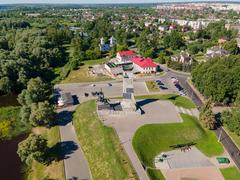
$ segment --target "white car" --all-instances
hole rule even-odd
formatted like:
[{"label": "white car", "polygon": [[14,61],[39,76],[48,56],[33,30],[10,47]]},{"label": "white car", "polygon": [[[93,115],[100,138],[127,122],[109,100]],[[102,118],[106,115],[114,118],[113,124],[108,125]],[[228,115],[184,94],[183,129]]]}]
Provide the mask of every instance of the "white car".
[{"label": "white car", "polygon": [[91,84],[90,86],[95,87],[96,85],[95,84]]}]

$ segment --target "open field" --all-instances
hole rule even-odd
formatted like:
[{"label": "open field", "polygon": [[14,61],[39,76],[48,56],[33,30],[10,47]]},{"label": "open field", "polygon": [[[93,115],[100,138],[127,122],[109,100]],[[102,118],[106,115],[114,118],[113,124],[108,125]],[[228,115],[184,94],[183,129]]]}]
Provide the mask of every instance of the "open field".
[{"label": "open field", "polygon": [[146,81],[146,85],[150,93],[151,92],[159,92],[160,90],[158,86],[155,81]]},{"label": "open field", "polygon": [[[134,136],[133,141],[133,146],[139,158],[145,166],[153,167],[153,160],[155,156],[161,152],[168,151],[172,149],[170,146],[178,144],[192,143],[190,142],[196,143],[196,147],[206,155],[211,156],[219,155],[223,153],[223,149],[222,145],[218,142],[216,137],[214,133],[208,130],[203,129],[195,117],[190,116],[185,114],[181,114],[181,116],[184,121],[183,123],[163,124],[156,124],[146,125],[138,129]],[[155,176],[158,177],[158,172],[152,171],[150,175],[154,179]]]},{"label": "open field", "polygon": [[[44,178],[51,179],[63,180],[65,179],[64,172],[64,166],[63,161],[53,161],[49,166],[41,164],[35,161],[33,161],[32,165],[28,170],[26,173],[25,179],[29,180],[44,179]],[[60,140],[59,127],[55,126],[50,129],[40,127],[36,128],[33,129],[33,132],[37,134],[41,134],[44,138],[48,139],[48,146],[51,147],[52,147],[57,144],[56,143],[60,142]]]},{"label": "open field", "polygon": [[88,70],[89,67],[98,64],[102,64],[106,62],[108,60],[104,58],[103,59],[91,60],[83,61],[83,65],[79,66],[79,69],[71,71],[66,79],[61,82],[62,83],[72,83],[87,82],[102,81],[106,80],[110,80],[111,78],[107,76],[98,76],[100,77],[91,76],[89,75]]},{"label": "open field", "polygon": [[228,168],[220,169],[223,176],[224,176],[225,180],[239,180],[240,175],[240,171],[235,167],[230,167]]},{"label": "open field", "polygon": [[81,104],[76,110],[74,114],[73,122],[78,138],[87,160],[89,164],[93,179],[136,179],[136,175],[128,159],[119,142],[119,140],[116,134],[112,128],[104,126],[98,117],[96,111],[96,105],[95,101],[89,101]]},{"label": "open field", "polygon": [[185,97],[174,94],[165,94],[161,95],[149,95],[139,96],[135,96],[136,99],[154,99],[165,100],[169,100],[176,106],[182,107],[185,108],[195,108],[195,104],[189,99]]}]

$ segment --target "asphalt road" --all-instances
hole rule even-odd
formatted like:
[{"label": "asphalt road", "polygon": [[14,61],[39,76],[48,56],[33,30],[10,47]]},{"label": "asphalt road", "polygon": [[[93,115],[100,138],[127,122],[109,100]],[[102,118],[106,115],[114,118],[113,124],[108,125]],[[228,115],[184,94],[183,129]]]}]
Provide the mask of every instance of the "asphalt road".
[{"label": "asphalt road", "polygon": [[78,142],[74,127],[72,124],[72,112],[74,111],[75,107],[76,106],[72,106],[70,107],[66,107],[59,110],[58,111],[58,122],[60,130],[61,144],[61,150],[63,154],[64,164],[65,176],[66,180],[88,180],[92,179],[90,170],[88,166],[88,163],[86,159],[79,143]]}]

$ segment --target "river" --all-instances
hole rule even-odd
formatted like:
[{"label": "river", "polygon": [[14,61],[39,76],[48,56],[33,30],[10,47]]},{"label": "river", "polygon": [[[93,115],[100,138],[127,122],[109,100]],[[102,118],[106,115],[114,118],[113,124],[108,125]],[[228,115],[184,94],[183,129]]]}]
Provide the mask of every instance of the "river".
[{"label": "river", "polygon": [[[1,172],[0,179],[3,180],[21,180],[23,176],[22,169],[22,164],[16,152],[17,151],[18,143],[25,139],[27,135],[21,135],[19,136],[14,138],[10,140],[3,140],[5,141],[0,140],[0,155],[1,153],[0,174]],[[14,106],[19,105],[17,101],[17,95],[15,94],[12,94],[8,95],[0,96],[0,107]]]},{"label": "river", "polygon": [[8,95],[0,96],[0,107],[9,106],[18,106],[19,104],[17,100],[17,96],[19,95],[16,94],[10,94]]},{"label": "river", "polygon": [[23,176],[22,169],[22,164],[16,152],[17,151],[18,143],[25,139],[26,137],[26,135],[21,135],[11,140],[8,140],[0,141],[0,150],[1,158],[0,169],[1,175],[0,179],[7,180],[21,180]]}]

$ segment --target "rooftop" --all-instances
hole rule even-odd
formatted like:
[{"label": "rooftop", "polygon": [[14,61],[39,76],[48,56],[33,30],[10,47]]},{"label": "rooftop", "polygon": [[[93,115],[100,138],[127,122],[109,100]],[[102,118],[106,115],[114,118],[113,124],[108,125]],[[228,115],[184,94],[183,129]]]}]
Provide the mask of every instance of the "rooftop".
[{"label": "rooftop", "polygon": [[136,56],[135,51],[131,50],[126,50],[128,51],[122,51],[118,52],[120,56],[135,56],[135,54]]},{"label": "rooftop", "polygon": [[134,57],[136,58],[132,58],[132,62],[138,65],[139,65],[139,66],[144,68],[145,67],[157,67],[157,66],[153,61],[151,58],[146,58],[138,57]]}]

